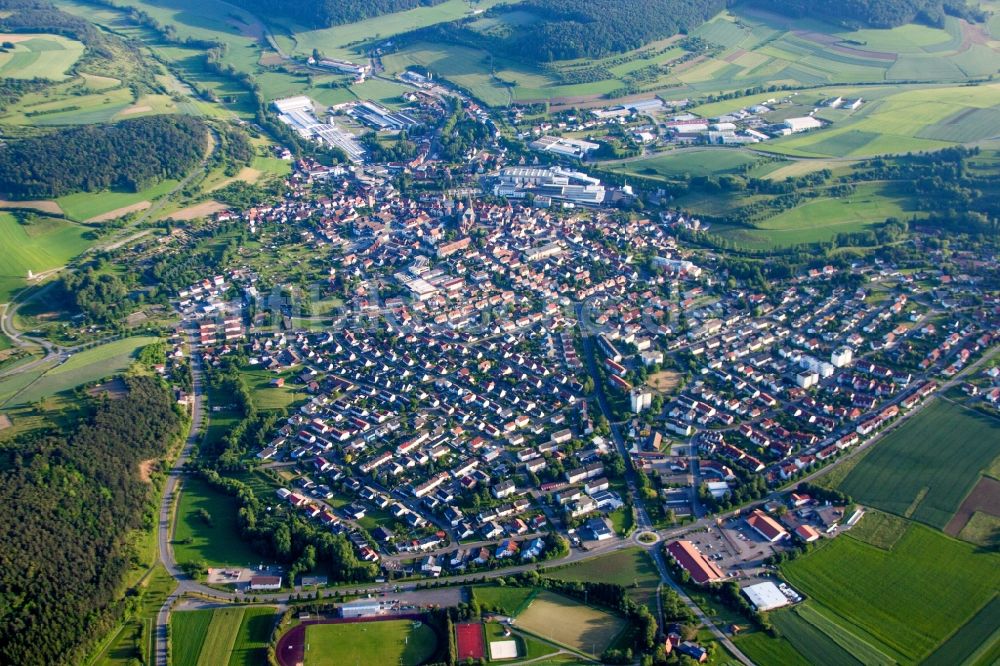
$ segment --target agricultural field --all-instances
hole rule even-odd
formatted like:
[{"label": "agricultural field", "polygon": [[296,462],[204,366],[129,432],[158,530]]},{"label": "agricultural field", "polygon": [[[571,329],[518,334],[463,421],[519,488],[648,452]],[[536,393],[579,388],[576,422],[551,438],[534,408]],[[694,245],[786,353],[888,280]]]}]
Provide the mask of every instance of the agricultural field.
[{"label": "agricultural field", "polygon": [[518,616],[516,624],[517,628],[586,654],[597,655],[602,654],[627,627],[627,622],[622,618],[583,604],[564,596],[547,591],[541,591],[531,602],[527,608]]},{"label": "agricultural field", "polygon": [[546,578],[575,582],[598,581],[618,584],[627,588],[628,593],[635,602],[648,605],[651,611],[656,612],[656,590],[660,582],[660,577],[650,556],[643,548],[629,548],[578,563],[544,570],[542,576]]},{"label": "agricultural field", "polygon": [[170,614],[170,649],[172,666],[199,666],[199,656],[212,621],[214,610],[200,610],[196,611],[177,611]]},{"label": "agricultural field", "polygon": [[140,349],[161,339],[153,336],[135,336],[100,345],[77,353],[64,362],[35,376],[29,385],[24,386],[19,392],[7,399],[11,405],[31,403],[44,397],[72,389],[83,384],[96,381],[123,371],[131,365]]},{"label": "agricultural field", "polygon": [[752,660],[759,664],[780,664],[784,666],[812,666],[811,662],[799,653],[786,638],[773,638],[762,632],[754,632],[734,638],[734,644]]},{"label": "agricultural field", "polygon": [[891,550],[908,529],[910,524],[907,520],[893,514],[886,513],[873,509],[868,509],[860,521],[845,533],[852,538],[884,550]]},{"label": "agricultural field", "polygon": [[[1000,583],[1000,556],[950,538],[918,523],[913,523],[889,552],[850,538],[839,538],[825,543],[808,555],[782,565],[782,571],[792,585],[804,593],[815,610],[837,626],[849,629],[855,639],[899,662],[920,661],[969,621],[993,598]],[[832,629],[821,621],[824,633]]]},{"label": "agricultural field", "polygon": [[[172,546],[176,560],[181,563],[196,561],[204,562],[211,567],[256,565],[262,557],[254,551],[241,538],[237,522],[238,500],[234,497],[216,490],[197,477],[187,477],[182,485],[176,515]],[[209,513],[210,524],[199,515],[202,508]]]},{"label": "agricultural field", "polygon": [[996,664],[1000,656],[1000,596],[995,596],[993,600],[981,609],[971,621],[967,623],[928,657],[923,663],[927,666],[947,666],[953,664],[980,664],[984,665]]},{"label": "agricultural field", "polygon": [[984,471],[997,456],[995,443],[1000,435],[1000,421],[941,400],[936,401],[887,436],[840,483],[839,488],[859,502],[940,528],[945,527]]},{"label": "agricultural field", "polygon": [[311,624],[306,627],[306,642],[308,646],[304,666],[341,666],[345,664],[396,664],[402,666],[417,666],[430,658],[436,652],[437,638],[434,631],[428,625],[408,620],[390,620],[383,621],[343,624]]},{"label": "agricultural field", "polygon": [[71,68],[83,54],[84,46],[81,42],[58,35],[46,34],[0,34],[0,42],[13,42],[13,47],[0,52],[0,78],[31,79],[39,78],[57,81],[64,79]]},{"label": "agricultural field", "polygon": [[819,666],[860,666],[865,663],[854,657],[834,641],[831,637],[799,615],[797,609],[772,613],[771,620],[783,638],[787,640],[798,653],[806,657],[810,663]]},{"label": "agricultural field", "polygon": [[27,223],[23,224],[12,213],[0,212],[0,247],[4,248],[4,259],[0,271],[0,302],[8,302],[14,293],[27,285],[27,275],[29,270],[37,274],[61,267],[88,248],[93,243],[87,236],[88,231],[86,227],[58,218],[37,216],[26,218]]}]

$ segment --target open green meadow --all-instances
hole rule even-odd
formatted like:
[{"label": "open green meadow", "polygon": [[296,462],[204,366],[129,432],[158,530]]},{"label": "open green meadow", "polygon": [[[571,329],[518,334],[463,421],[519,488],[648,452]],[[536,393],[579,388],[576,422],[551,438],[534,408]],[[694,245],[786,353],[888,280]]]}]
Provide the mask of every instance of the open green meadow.
[{"label": "open green meadow", "polygon": [[891,433],[848,474],[838,487],[859,502],[940,528],[946,525],[983,472],[998,457],[996,442],[1000,436],[1000,421],[942,400],[937,400]]},{"label": "open green meadow", "polygon": [[771,621],[781,634],[798,652],[806,657],[810,663],[819,666],[862,666],[863,662],[853,656],[839,645],[828,635],[798,614],[796,610],[774,612],[770,615]]},{"label": "open green meadow", "polygon": [[88,248],[93,242],[86,237],[88,228],[57,218],[35,216],[28,224],[22,224],[12,213],[0,212],[0,245],[3,249],[4,258],[0,270],[0,303],[9,301],[14,292],[26,286],[28,270],[39,274],[62,266]]},{"label": "open green meadow", "polygon": [[481,586],[471,588],[475,598],[484,609],[494,609],[504,614],[515,616],[524,609],[535,593],[535,588],[503,586]]},{"label": "open green meadow", "polygon": [[171,191],[179,182],[175,180],[164,180],[154,185],[138,192],[121,191],[81,192],[60,197],[56,200],[69,218],[79,221],[85,221],[100,217],[113,218],[112,212],[120,211],[144,202],[149,203]]},{"label": "open green meadow", "polygon": [[721,148],[705,148],[703,149],[682,149],[661,154],[646,158],[607,166],[609,170],[627,174],[651,177],[675,178],[687,175],[693,177],[739,173],[762,158],[744,151]]},{"label": "open green meadow", "polygon": [[868,509],[860,521],[846,532],[850,537],[884,550],[891,550],[894,546],[905,533],[909,526],[908,521],[896,515],[879,511],[875,509]]},{"label": "open green meadow", "polygon": [[805,593],[816,611],[826,618],[817,624],[823,632],[835,633],[825,621],[832,622],[867,647],[898,661],[918,661],[929,654],[976,615],[994,596],[1000,583],[1000,556],[953,539],[917,523],[913,523],[889,552],[851,538],[841,537],[824,543],[810,554],[782,565],[782,571],[793,586]]},{"label": "open green meadow", "polygon": [[394,664],[402,666],[418,666],[433,656],[437,646],[437,635],[428,625],[408,620],[390,620],[372,622],[345,624],[315,624],[306,626],[306,640],[308,647],[305,658],[305,666],[341,666],[345,664]]},{"label": "open green meadow", "polygon": [[256,666],[266,662],[266,652],[274,622],[275,608],[268,606],[241,607],[235,606],[195,611],[176,611],[170,615],[172,666]]},{"label": "open green meadow", "polygon": [[976,614],[974,618],[961,628],[936,650],[923,662],[925,666],[947,666],[953,664],[980,664],[984,666],[995,664],[1000,660],[1000,596],[996,596]]},{"label": "open green meadow", "polygon": [[243,621],[244,608],[234,607],[236,608],[218,608],[213,611],[205,640],[202,645],[198,658],[199,666],[208,666],[227,663],[235,645],[236,638]]},{"label": "open green meadow", "polygon": [[[237,522],[239,505],[235,497],[216,490],[197,477],[189,477],[184,480],[180,493],[172,542],[175,557],[178,562],[203,562],[212,567],[245,566],[259,563],[262,557],[254,551],[241,538]],[[199,514],[202,509],[208,512],[211,522],[206,522]]]},{"label": "open green meadow", "polygon": [[13,41],[13,47],[0,52],[0,77],[22,79],[43,78],[53,80],[63,80],[70,69],[84,53],[84,46],[81,42],[58,35],[44,34],[0,34],[0,42]]},{"label": "open green meadow", "polygon": [[135,336],[100,345],[77,353],[64,362],[36,376],[30,384],[24,387],[9,399],[12,405],[30,403],[45,397],[122,372],[131,365],[140,349],[161,339],[153,336]]},{"label": "open green meadow", "polygon": [[876,184],[860,184],[852,194],[837,197],[819,196],[793,208],[754,223],[754,228],[734,227],[726,228],[717,232],[737,245],[753,249],[764,249],[832,240],[838,233],[854,233],[866,230],[882,223],[888,218],[907,219],[918,213],[914,202],[908,197],[896,194],[892,185]]},{"label": "open green meadow", "polygon": [[562,595],[543,590],[535,596],[517,618],[516,628],[590,655],[600,655],[615,642],[616,638],[628,629],[628,624],[623,618],[584,604]]},{"label": "open green meadow", "polygon": [[623,585],[635,602],[648,605],[652,611],[656,610],[656,590],[661,581],[652,559],[644,549],[635,547],[620,550],[616,552],[569,565],[546,569],[541,574],[546,578],[575,582],[599,581]]}]

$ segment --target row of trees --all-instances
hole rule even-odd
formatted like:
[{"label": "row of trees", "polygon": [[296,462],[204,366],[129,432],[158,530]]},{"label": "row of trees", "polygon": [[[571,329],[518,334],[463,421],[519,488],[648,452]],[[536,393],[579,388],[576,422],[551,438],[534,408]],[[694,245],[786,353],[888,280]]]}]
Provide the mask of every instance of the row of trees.
[{"label": "row of trees", "polygon": [[18,437],[0,448],[0,567],[0,664],[78,664],[93,640],[109,631],[127,604],[118,597],[130,560],[128,536],[131,531],[153,526],[152,487],[138,476],[139,461],[164,456],[169,444],[180,433],[181,419],[166,388],[154,377],[128,377],[128,398],[92,403],[92,414],[70,435],[48,430]]},{"label": "row of trees", "polygon": [[98,191],[110,188],[138,191],[164,179],[181,177],[199,162],[206,146],[206,127],[202,121],[186,115],[158,115],[107,124],[75,127],[15,142],[0,152],[0,190],[14,198],[50,198],[81,191]]},{"label": "row of trees", "polygon": [[755,4],[776,12],[795,17],[818,17],[851,27],[868,26],[880,28],[889,28],[917,21],[921,21],[938,27],[943,26],[945,15],[952,15],[972,20],[983,20],[984,14],[982,10],[968,6],[963,0],[751,0],[749,4]]}]

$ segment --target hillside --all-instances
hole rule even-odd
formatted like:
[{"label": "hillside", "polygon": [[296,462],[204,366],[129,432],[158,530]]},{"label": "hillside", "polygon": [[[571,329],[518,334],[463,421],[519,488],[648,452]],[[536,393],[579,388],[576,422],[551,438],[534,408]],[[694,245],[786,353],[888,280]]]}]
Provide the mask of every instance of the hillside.
[{"label": "hillside", "polygon": [[76,127],[14,142],[0,151],[0,191],[13,198],[22,199],[55,197],[79,191],[97,191],[114,187],[136,192],[164,179],[181,177],[199,161],[205,149],[206,131],[204,123],[192,117],[161,115],[127,120],[112,124]]},{"label": "hillside", "polygon": [[287,0],[249,0],[243,6],[250,10],[264,16],[276,15],[290,18],[309,27],[327,27],[356,22],[386,14],[427,6],[438,5],[445,0],[309,0],[303,2],[291,2]]},{"label": "hillside", "polygon": [[818,17],[833,23],[853,27],[890,28],[913,22],[919,22],[941,27],[947,14],[971,20],[983,20],[982,12],[967,5],[961,0],[749,0],[746,4],[759,7],[791,17]]}]

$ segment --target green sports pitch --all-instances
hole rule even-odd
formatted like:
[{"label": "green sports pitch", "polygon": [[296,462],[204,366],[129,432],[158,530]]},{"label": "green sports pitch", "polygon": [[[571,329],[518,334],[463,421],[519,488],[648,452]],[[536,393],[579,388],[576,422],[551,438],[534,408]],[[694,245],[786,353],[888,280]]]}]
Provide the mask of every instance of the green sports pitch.
[{"label": "green sports pitch", "polygon": [[405,620],[389,620],[385,621],[339,624],[314,624],[306,627],[305,666],[346,666],[366,664],[384,664],[408,666],[418,666],[432,657],[437,647],[437,637],[433,629],[419,621]]}]

